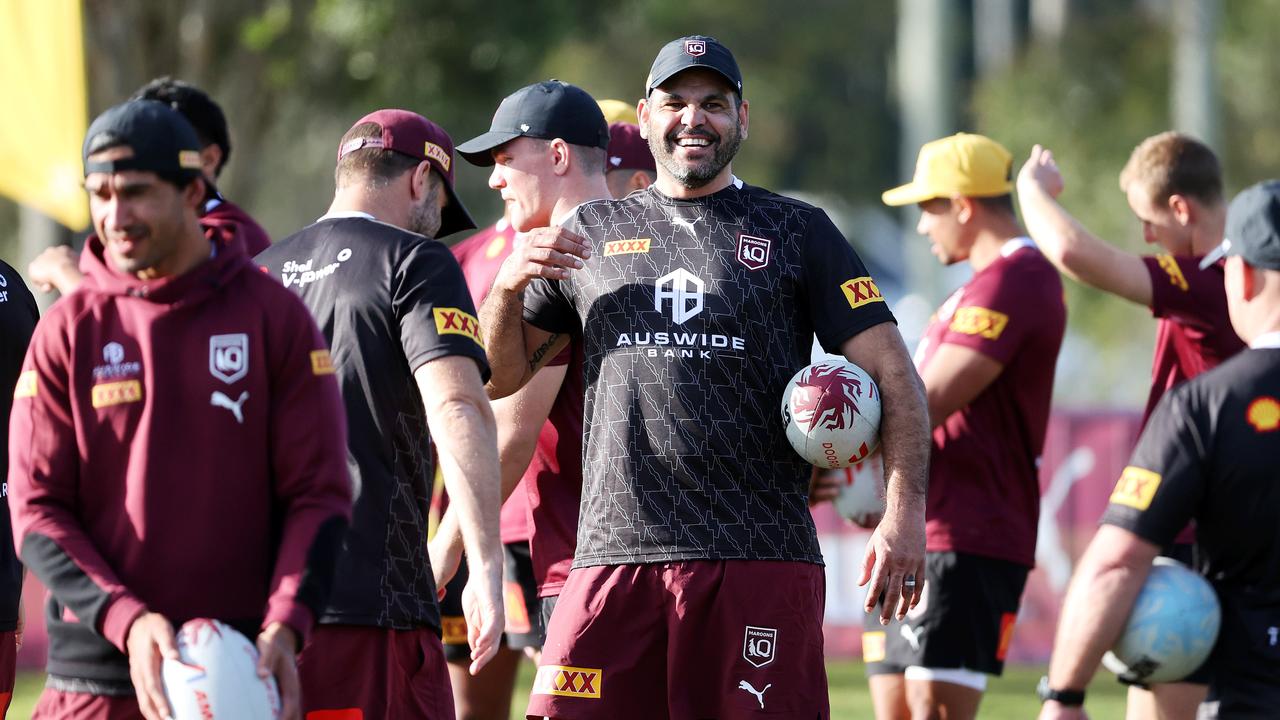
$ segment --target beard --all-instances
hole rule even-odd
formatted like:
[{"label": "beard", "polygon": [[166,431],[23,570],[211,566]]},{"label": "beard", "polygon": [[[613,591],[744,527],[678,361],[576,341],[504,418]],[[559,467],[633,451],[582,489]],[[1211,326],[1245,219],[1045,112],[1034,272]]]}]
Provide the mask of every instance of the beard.
[{"label": "beard", "polygon": [[[737,154],[742,142],[741,125],[736,120],[730,132],[722,136],[708,129],[689,130],[686,126],[679,126],[664,136],[651,127],[648,133],[648,142],[651,153],[657,162],[678,182],[685,187],[692,189],[703,187],[717,177]],[[677,140],[682,134],[686,137],[706,138],[714,149],[712,157],[690,164],[674,157]]]},{"label": "beard", "polygon": [[413,206],[411,210],[407,229],[426,237],[434,239],[442,224],[441,210],[439,206],[439,198],[440,188],[439,184],[433,184],[431,189],[420,204]]}]

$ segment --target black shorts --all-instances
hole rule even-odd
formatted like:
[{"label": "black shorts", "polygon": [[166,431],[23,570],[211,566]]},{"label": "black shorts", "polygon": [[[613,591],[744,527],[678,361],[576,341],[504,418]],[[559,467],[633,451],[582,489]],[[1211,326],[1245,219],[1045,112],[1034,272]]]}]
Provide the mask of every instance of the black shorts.
[{"label": "black shorts", "polygon": [[539,599],[539,610],[541,626],[545,629],[549,626],[551,617],[557,603],[559,596],[556,595],[552,596],[546,596]]},{"label": "black shorts", "polygon": [[923,598],[903,621],[893,620],[886,626],[879,625],[879,607],[864,617],[863,651],[867,674],[902,674],[910,665],[932,669],[963,669],[1001,676],[1029,568],[1012,562],[963,553],[930,551],[926,555],[926,581]]},{"label": "black shorts", "polygon": [[1249,597],[1247,591],[1220,590],[1218,594],[1222,607],[1222,617],[1218,640],[1208,660],[1198,673],[1205,670],[1209,684],[1209,694],[1200,717],[1215,718],[1275,718],[1280,707],[1280,604],[1273,599]]},{"label": "black shorts", "polygon": [[[528,541],[504,544],[504,606],[506,618],[506,630],[501,640],[504,645],[515,649],[540,648],[545,638],[545,627],[542,623],[536,581],[534,577]],[[468,578],[466,563],[462,562],[457,573],[447,586],[445,596],[441,602],[442,633],[446,659],[450,662],[468,662],[471,655],[467,640],[467,628],[461,605],[461,595]]]}]

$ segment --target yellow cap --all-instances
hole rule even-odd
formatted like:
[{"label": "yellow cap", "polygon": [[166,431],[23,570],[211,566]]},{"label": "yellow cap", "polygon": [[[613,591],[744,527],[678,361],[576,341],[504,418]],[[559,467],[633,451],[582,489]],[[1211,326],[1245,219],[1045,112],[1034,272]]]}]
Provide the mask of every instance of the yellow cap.
[{"label": "yellow cap", "polygon": [[960,133],[927,143],[920,150],[914,176],[910,183],[885,191],[882,195],[883,202],[890,206],[902,206],[922,202],[936,198],[964,197],[994,197],[1012,193],[1012,155],[1000,144],[982,135]]},{"label": "yellow cap", "polygon": [[620,100],[612,99],[604,99],[597,102],[605,117],[606,123],[621,122],[625,122],[638,125],[638,118],[634,104],[630,104]]}]

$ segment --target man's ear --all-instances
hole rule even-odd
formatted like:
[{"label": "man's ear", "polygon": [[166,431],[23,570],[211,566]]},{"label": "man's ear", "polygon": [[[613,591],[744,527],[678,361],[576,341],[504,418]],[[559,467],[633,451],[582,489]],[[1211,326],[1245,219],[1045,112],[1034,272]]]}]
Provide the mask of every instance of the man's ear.
[{"label": "man's ear", "polygon": [[637,105],[637,116],[641,138],[648,139],[647,130],[649,112],[649,108],[647,98],[641,98]]},{"label": "man's ear", "polygon": [[749,105],[747,100],[739,98],[739,103],[738,112],[741,130],[741,140],[745,140],[748,138],[749,122]]},{"label": "man's ear", "polygon": [[424,160],[417,165],[412,172],[410,180],[410,196],[413,201],[418,201],[427,194],[430,188],[430,181],[431,167],[429,161]]},{"label": "man's ear", "polygon": [[1188,196],[1177,194],[1171,194],[1167,201],[1168,206],[1175,220],[1180,226],[1185,227],[1191,224],[1194,220],[1198,209]]},{"label": "man's ear", "polygon": [[1262,292],[1266,280],[1257,269],[1251,266],[1241,257],[1240,262],[1236,263],[1241,274],[1240,281],[1240,285],[1245,301],[1251,301]]},{"label": "man's ear", "polygon": [[211,143],[200,149],[200,158],[202,171],[207,178],[215,179],[219,176],[224,155],[221,147],[215,143]]},{"label": "man's ear", "polygon": [[650,186],[654,181],[651,172],[643,170],[635,170],[627,181],[626,190],[628,194],[636,190],[642,190]]},{"label": "man's ear", "polygon": [[550,157],[552,164],[552,170],[558,176],[564,176],[569,170],[572,151],[567,142],[560,138],[554,138],[549,143],[548,149],[550,153]]},{"label": "man's ear", "polygon": [[956,216],[958,221],[963,224],[972,220],[976,211],[976,203],[972,198],[961,196],[951,199],[953,207],[956,209]]},{"label": "man's ear", "polygon": [[184,204],[195,209],[198,215],[202,213],[205,201],[209,193],[209,184],[203,176],[199,176],[185,186],[182,190],[183,200]]}]

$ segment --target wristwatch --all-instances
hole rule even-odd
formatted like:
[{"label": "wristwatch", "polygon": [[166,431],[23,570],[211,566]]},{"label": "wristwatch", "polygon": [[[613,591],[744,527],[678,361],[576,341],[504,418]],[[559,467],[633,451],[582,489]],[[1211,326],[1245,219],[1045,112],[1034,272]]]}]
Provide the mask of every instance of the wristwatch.
[{"label": "wristwatch", "polygon": [[1085,697],[1085,691],[1081,689],[1054,689],[1050,686],[1048,676],[1042,676],[1037,686],[1036,692],[1042,703],[1051,700],[1067,707],[1079,707],[1083,705]]}]

